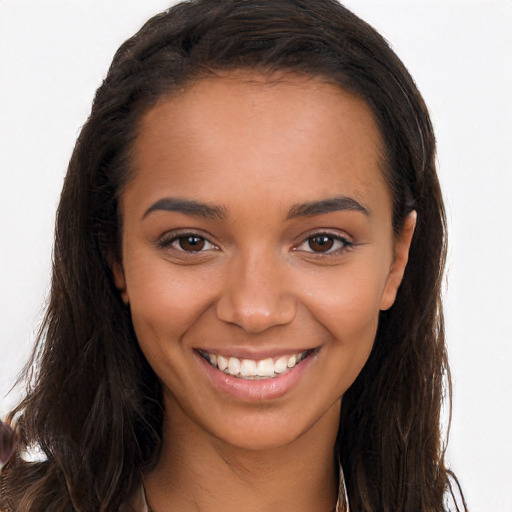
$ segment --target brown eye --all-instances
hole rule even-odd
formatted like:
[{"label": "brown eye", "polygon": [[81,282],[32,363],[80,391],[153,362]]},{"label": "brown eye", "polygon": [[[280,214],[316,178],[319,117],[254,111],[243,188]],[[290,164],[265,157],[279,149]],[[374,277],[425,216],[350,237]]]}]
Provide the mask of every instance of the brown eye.
[{"label": "brown eye", "polygon": [[317,255],[319,257],[326,257],[330,256],[335,257],[339,257],[354,246],[354,243],[343,236],[337,234],[326,232],[317,232],[303,239],[303,240],[294,250]]},{"label": "brown eye", "polygon": [[308,244],[311,250],[315,252],[326,252],[332,248],[334,244],[334,240],[333,237],[326,235],[317,235],[308,239]]},{"label": "brown eye", "polygon": [[205,239],[197,236],[190,235],[188,236],[182,236],[177,239],[179,246],[183,251],[192,252],[196,252],[200,251],[204,248],[206,244]]},{"label": "brown eye", "polygon": [[157,243],[160,248],[166,251],[170,251],[179,254],[192,256],[201,254],[207,252],[207,251],[218,250],[219,248],[202,235],[194,233],[182,233],[171,232],[164,235]]}]

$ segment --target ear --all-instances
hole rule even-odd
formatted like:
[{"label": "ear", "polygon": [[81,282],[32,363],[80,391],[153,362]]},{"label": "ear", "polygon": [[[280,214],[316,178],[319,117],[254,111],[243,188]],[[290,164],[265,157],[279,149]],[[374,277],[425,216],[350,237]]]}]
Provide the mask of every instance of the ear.
[{"label": "ear", "polygon": [[396,298],[397,292],[402,280],[408,260],[409,251],[415,228],[417,219],[417,212],[413,210],[409,213],[404,222],[402,229],[395,242],[394,251],[394,256],[383,293],[381,297],[380,310],[388,310],[393,304]]},{"label": "ear", "polygon": [[111,266],[115,287],[119,290],[122,299],[125,304],[129,303],[128,293],[126,287],[126,281],[125,277],[124,270],[120,262],[116,261]]}]

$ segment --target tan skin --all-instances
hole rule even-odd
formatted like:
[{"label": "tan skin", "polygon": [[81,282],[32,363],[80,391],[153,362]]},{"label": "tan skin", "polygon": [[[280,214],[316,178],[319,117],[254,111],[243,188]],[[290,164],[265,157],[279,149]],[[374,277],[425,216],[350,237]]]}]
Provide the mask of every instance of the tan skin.
[{"label": "tan skin", "polygon": [[[329,512],[335,507],[337,489],[336,463],[333,456],[342,396],[358,375],[370,353],[376,332],[379,312],[392,306],[404,271],[415,222],[415,212],[409,215],[399,236],[393,235],[391,197],[381,170],[381,136],[369,107],[360,99],[320,80],[290,75],[272,77],[238,72],[199,81],[160,103],[144,115],[134,147],[134,175],[120,196],[123,219],[122,261],[114,269],[116,284],[129,307],[140,346],[162,383],[166,413],[161,457],[155,470],[145,476],[146,493],[154,511],[216,512],[237,509],[247,512]],[[282,377],[251,380],[228,376],[204,360],[205,352],[258,360],[305,352],[308,357]]]}]

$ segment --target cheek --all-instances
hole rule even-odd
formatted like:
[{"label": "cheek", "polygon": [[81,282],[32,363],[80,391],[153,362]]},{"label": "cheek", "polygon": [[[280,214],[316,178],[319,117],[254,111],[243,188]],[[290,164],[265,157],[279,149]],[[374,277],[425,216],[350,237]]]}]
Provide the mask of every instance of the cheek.
[{"label": "cheek", "polygon": [[380,288],[379,283],[366,276],[352,275],[339,280],[338,286],[327,294],[315,301],[315,307],[313,313],[317,321],[322,324],[329,334],[329,360],[328,365],[334,377],[329,385],[331,390],[328,396],[341,397],[353,383],[366,363],[372,350],[377,330],[380,310],[379,305]]},{"label": "cheek", "polygon": [[339,364],[345,365],[344,370],[345,376],[354,379],[366,361],[371,351],[377,330],[380,311],[380,299],[385,282],[385,272],[376,272],[375,266],[367,265],[352,269],[346,268],[340,269],[336,276],[331,275],[328,284],[316,279],[316,287],[311,287],[308,299],[309,309],[313,316],[328,332]]},{"label": "cheek", "polygon": [[329,282],[325,284],[317,281],[316,286],[310,288],[311,292],[309,294],[312,306],[320,318],[334,329],[352,331],[357,332],[373,325],[378,317],[380,300],[385,280],[375,276],[375,269],[368,268],[369,271],[357,271],[345,270],[337,276],[329,276]]},{"label": "cheek", "polygon": [[211,302],[211,298],[208,293],[211,287],[206,285],[207,281],[199,272],[195,272],[190,268],[173,272],[169,271],[172,267],[166,262],[162,264],[157,263],[151,266],[141,265],[139,261],[133,260],[125,267],[128,296],[134,329],[142,349],[148,359],[152,358],[151,354],[159,357],[175,349],[179,341],[208,307]]}]

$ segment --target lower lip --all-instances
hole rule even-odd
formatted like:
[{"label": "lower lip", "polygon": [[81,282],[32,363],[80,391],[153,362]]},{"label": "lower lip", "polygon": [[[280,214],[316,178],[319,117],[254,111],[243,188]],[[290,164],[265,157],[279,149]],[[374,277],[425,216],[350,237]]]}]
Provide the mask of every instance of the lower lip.
[{"label": "lower lip", "polygon": [[317,356],[316,351],[310,355],[286,373],[273,378],[257,380],[248,380],[227,374],[214,367],[201,356],[195,353],[203,370],[216,388],[236,399],[244,401],[260,402],[277,399],[289,392],[299,381]]}]

